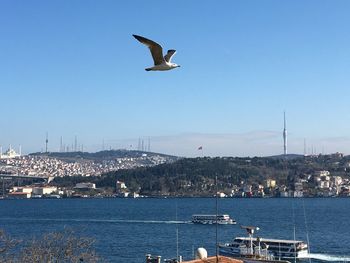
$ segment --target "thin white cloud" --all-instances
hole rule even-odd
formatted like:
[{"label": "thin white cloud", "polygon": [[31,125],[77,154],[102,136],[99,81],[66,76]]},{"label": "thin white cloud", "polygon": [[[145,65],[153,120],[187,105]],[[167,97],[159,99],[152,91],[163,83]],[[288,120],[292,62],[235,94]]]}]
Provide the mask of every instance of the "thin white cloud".
[{"label": "thin white cloud", "polygon": [[[151,137],[152,151],[161,152],[183,156],[219,156],[260,156],[279,153],[281,135],[279,132],[269,131],[256,131],[237,134],[217,134],[195,133],[190,133],[167,136]],[[198,147],[202,146],[203,150],[199,151]]]},{"label": "thin white cloud", "polygon": [[[281,131],[264,131],[252,131],[244,133],[187,133],[159,136],[145,136],[140,138],[143,143],[145,151],[148,149],[148,139],[150,139],[150,147],[152,152],[164,153],[172,155],[188,157],[205,156],[238,156],[242,157],[249,156],[267,156],[283,154],[283,139]],[[328,153],[341,152],[345,154],[349,154],[350,144],[350,137],[346,136],[315,138],[310,139],[306,138],[306,146],[304,150],[304,138],[289,132],[288,137],[288,153],[303,154],[305,150],[306,154],[317,153]],[[116,139],[108,138],[104,140],[105,144],[104,149],[123,149],[138,150],[139,138],[134,138]],[[84,144],[84,150],[92,152],[102,150],[102,142],[94,144]],[[59,149],[59,145],[52,145],[50,149]],[[22,145],[22,149],[26,150],[27,146]],[[202,145],[202,150],[197,149]]]},{"label": "thin white cloud", "polygon": [[341,136],[337,137],[328,137],[321,139],[321,142],[328,143],[350,143],[350,137],[346,136]]},{"label": "thin white cloud", "polygon": [[[175,135],[161,136],[151,136],[151,150],[155,152],[165,153],[174,155],[190,157],[201,156],[267,156],[283,154],[283,143],[282,132],[278,131],[251,131],[251,132],[232,134],[234,133],[217,134],[219,133],[184,133]],[[319,138],[312,141],[307,141],[306,153],[327,153],[342,152],[346,154],[350,146],[350,137],[330,137],[328,138]],[[304,154],[304,138],[297,137],[293,134],[289,134],[288,141],[288,153]],[[134,149],[136,149],[135,145],[136,139],[130,139],[129,143],[134,145]],[[144,137],[145,144],[148,144],[148,137]],[[197,150],[201,145],[204,150]]]}]

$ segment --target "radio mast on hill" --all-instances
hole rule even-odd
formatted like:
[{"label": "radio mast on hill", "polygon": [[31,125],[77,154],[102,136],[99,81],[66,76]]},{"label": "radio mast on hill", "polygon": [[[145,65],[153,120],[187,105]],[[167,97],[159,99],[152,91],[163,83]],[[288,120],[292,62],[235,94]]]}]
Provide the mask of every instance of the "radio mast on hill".
[{"label": "radio mast on hill", "polygon": [[78,146],[77,140],[77,136],[75,136],[74,147],[74,151],[77,152],[77,144]]},{"label": "radio mast on hill", "polygon": [[63,152],[63,138],[61,135],[60,140],[60,146],[59,151],[62,152]]},{"label": "radio mast on hill", "polygon": [[46,145],[45,152],[48,153],[48,132],[46,132],[46,138],[45,143]]},{"label": "radio mast on hill", "polygon": [[284,113],[284,128],[283,133],[284,149],[284,155],[287,155],[287,133],[286,124],[286,120],[285,111]]}]

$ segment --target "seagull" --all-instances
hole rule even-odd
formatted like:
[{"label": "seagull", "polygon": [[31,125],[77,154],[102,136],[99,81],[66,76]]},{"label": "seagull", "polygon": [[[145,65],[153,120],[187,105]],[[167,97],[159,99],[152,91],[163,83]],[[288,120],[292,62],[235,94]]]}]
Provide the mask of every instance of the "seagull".
[{"label": "seagull", "polygon": [[163,58],[163,53],[161,45],[153,41],[141,36],[135,35],[133,35],[138,41],[145,45],[149,48],[154,61],[154,66],[149,68],[144,69],[147,71],[161,71],[170,70],[181,66],[176,64],[175,63],[171,63],[171,60],[177,51],[172,49],[167,51],[167,53]]}]

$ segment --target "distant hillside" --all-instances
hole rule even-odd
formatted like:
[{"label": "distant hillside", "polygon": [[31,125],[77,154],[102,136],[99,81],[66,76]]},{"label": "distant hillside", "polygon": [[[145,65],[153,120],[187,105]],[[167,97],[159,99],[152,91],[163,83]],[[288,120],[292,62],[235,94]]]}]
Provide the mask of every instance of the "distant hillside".
[{"label": "distant hillside", "polygon": [[[338,155],[322,155],[318,156],[303,156],[292,158],[258,157],[251,158],[225,157],[219,157],[187,158],[179,159],[175,162],[166,163],[151,167],[140,167],[133,169],[127,169],[110,172],[98,177],[63,177],[55,179],[55,183],[60,186],[69,185],[73,185],[78,182],[91,182],[96,183],[97,187],[105,187],[114,188],[117,180],[124,181],[130,191],[140,192],[140,194],[155,196],[165,195],[174,196],[211,196],[216,192],[215,179],[216,175],[218,179],[218,187],[220,191],[224,191],[228,193],[234,188],[241,185],[241,183],[250,184],[256,187],[260,184],[265,184],[266,179],[275,179],[278,186],[286,186],[292,189],[298,180],[308,180],[309,176],[314,174],[318,171],[327,170],[333,175],[337,175],[350,180],[350,156],[345,157]],[[310,187],[313,187],[312,181]]]},{"label": "distant hillside", "polygon": [[32,153],[29,155],[38,156],[46,156],[54,158],[74,161],[80,159],[93,160],[97,161],[113,159],[118,158],[138,158],[146,155],[150,157],[153,156],[160,156],[169,158],[174,160],[178,159],[178,157],[162,154],[150,152],[127,150],[119,149],[121,150],[111,150],[101,151],[93,153],[87,152],[54,152],[42,153],[40,152],[36,153]]},{"label": "distant hillside", "polygon": [[195,195],[195,196],[206,195],[215,191],[215,177],[218,176],[219,189],[227,189],[235,185],[239,185],[242,181],[254,183],[263,183],[266,178],[278,178],[282,183],[286,183],[288,180],[289,169],[285,169],[285,161],[271,158],[236,158],[232,157],[218,158],[220,157],[213,158],[205,157],[203,158],[190,158],[182,159],[174,163],[159,165],[154,167],[120,171],[109,173],[105,178],[105,184],[110,180],[122,180],[129,186],[136,189],[140,186],[143,194],[149,195],[158,194]]},{"label": "distant hillside", "polygon": [[228,190],[235,185],[240,185],[242,181],[249,184],[264,184],[267,179],[273,179],[277,181],[278,185],[292,186],[298,179],[304,179],[318,171],[325,170],[330,171],[332,175],[338,175],[344,178],[350,178],[350,170],[349,166],[350,160],[349,156],[344,157],[331,155],[319,156],[293,156],[293,158],[258,157],[250,158],[234,158],[236,157],[212,158],[207,157],[201,158],[185,158],[173,163],[169,163],[147,168],[139,168],[131,170],[122,170],[110,173],[104,176],[100,182],[101,186],[106,185],[110,185],[118,179],[123,181],[132,189],[142,189],[142,193],[147,194],[162,194],[193,195],[197,196],[204,195],[215,192],[214,180],[217,175],[218,179],[218,185],[220,190]]},{"label": "distant hillside", "polygon": [[285,159],[292,160],[290,159],[300,158],[304,157],[304,155],[296,154],[285,154],[287,155],[282,154],[280,155],[276,155],[268,157],[268,158],[279,159]]}]

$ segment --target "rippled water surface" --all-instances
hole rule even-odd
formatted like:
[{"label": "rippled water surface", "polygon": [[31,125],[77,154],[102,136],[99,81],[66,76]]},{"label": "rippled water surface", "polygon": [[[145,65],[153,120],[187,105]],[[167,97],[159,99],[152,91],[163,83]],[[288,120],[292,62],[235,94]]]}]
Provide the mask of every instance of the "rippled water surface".
[{"label": "rippled water surface", "polygon": [[[87,236],[94,237],[97,242],[96,248],[99,254],[111,262],[124,262],[133,263],[144,262],[145,254],[161,255],[163,259],[176,256],[176,234],[178,230],[179,254],[188,260],[192,258],[194,248],[205,247],[211,255],[215,253],[215,225],[196,225],[189,222],[193,214],[215,214],[215,198],[184,198],[166,199],[146,198],[142,199],[58,199],[0,200],[0,227],[13,236],[18,237],[30,237],[55,230],[61,230],[65,227],[71,228]],[[312,255],[320,260],[343,262],[350,262],[350,199],[332,198],[328,199],[219,199],[219,213],[226,213],[237,220],[237,225],[222,225],[218,227],[219,242],[229,242],[233,237],[245,235],[238,225],[253,225],[260,227],[259,235],[263,237],[293,239],[295,226],[296,230],[296,238],[305,241],[309,238]]]}]

